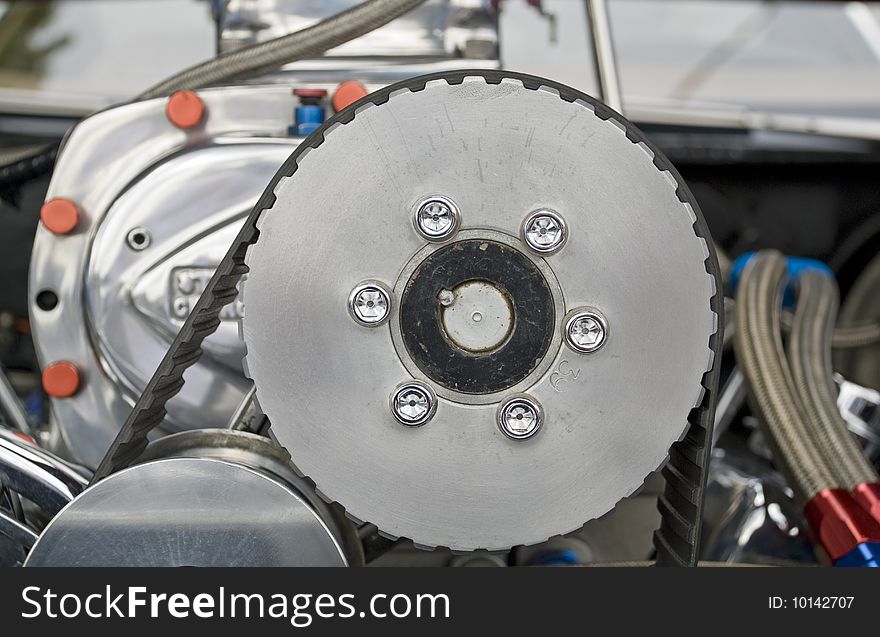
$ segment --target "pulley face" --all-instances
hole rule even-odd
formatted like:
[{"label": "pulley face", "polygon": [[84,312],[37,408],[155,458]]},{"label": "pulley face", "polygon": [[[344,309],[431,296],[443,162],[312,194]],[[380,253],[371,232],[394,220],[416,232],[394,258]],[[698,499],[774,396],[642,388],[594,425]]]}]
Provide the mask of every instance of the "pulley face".
[{"label": "pulley face", "polygon": [[[316,482],[319,494],[344,506],[351,517],[374,523],[387,535],[411,537],[418,545],[467,550],[537,543],[606,513],[666,459],[670,445],[684,434],[689,412],[701,401],[703,375],[713,365],[709,342],[718,318],[709,305],[716,288],[704,262],[709,254],[705,239],[693,230],[698,215],[686,191],[633,126],[585,95],[555,83],[517,74],[474,71],[396,84],[343,111],[294,153],[273,183],[271,203],[258,222],[260,238],[248,251],[242,329],[247,348],[246,366],[260,404],[298,469]],[[351,294],[366,284],[368,293],[357,294],[358,311],[376,315],[369,326],[352,319]]]}]

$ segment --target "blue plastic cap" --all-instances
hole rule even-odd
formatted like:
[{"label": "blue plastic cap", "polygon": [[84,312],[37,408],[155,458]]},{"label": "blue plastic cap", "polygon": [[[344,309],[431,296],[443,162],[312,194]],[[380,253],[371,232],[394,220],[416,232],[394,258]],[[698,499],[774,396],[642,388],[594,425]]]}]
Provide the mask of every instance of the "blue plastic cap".
[{"label": "blue plastic cap", "polygon": [[581,563],[574,551],[570,549],[541,552],[532,560],[532,565],[539,566],[554,566],[577,565]]},{"label": "blue plastic cap", "polygon": [[[826,264],[818,260],[808,258],[787,256],[786,260],[789,279],[784,291],[783,302],[783,307],[790,309],[796,305],[796,295],[792,284],[801,273],[808,271],[815,271],[834,278],[834,273]],[[735,292],[742,274],[750,261],[755,256],[756,252],[750,252],[742,254],[733,262],[730,273],[730,289]]]},{"label": "blue plastic cap", "polygon": [[316,130],[323,124],[326,115],[324,107],[320,105],[308,104],[296,106],[294,114],[294,126],[291,127],[289,132],[293,135],[300,136],[307,136]]},{"label": "blue plastic cap", "polygon": [[857,546],[847,554],[837,560],[834,565],[837,567],[869,567],[880,568],[880,542],[867,542]]},{"label": "blue plastic cap", "polygon": [[738,287],[739,281],[744,271],[748,264],[755,255],[755,252],[747,252],[736,258],[732,263],[729,278],[729,283],[731,291],[735,293]]}]

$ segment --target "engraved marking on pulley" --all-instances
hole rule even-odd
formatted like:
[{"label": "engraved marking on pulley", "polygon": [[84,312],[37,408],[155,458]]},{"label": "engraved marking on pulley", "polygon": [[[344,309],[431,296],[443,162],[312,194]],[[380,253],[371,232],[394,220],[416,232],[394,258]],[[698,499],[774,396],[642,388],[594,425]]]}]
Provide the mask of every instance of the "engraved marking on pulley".
[{"label": "engraved marking on pulley", "polygon": [[576,381],[579,377],[581,372],[581,368],[572,368],[571,363],[567,360],[563,358],[559,363],[554,371],[550,375],[549,383],[556,392],[561,393],[565,390],[566,384]]}]

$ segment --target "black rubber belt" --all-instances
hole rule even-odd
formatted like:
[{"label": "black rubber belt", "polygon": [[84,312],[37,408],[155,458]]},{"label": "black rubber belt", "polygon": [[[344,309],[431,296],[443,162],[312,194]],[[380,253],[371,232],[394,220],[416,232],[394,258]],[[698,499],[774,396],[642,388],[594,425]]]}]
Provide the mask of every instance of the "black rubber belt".
[{"label": "black rubber belt", "polygon": [[719,266],[707,225],[691,192],[670,162],[635,126],[613,110],[589,96],[567,86],[542,78],[508,71],[466,70],[425,75],[391,85],[364,97],[333,116],[319,129],[306,138],[282,166],[262,195],[189,316],[94,474],[92,484],[128,466],[138,458],[146,447],[148,434],[163,422],[168,401],[176,395],[184,384],[184,372],[201,358],[201,342],[219,327],[221,309],[236,298],[239,279],[249,270],[244,263],[247,249],[260,238],[257,223],[261,215],[275,204],[274,192],[279,181],[295,172],[299,156],[308,148],[317,148],[324,140],[322,131],[338,122],[345,124],[352,120],[357,109],[367,103],[382,105],[395,90],[421,91],[429,81],[444,80],[451,84],[459,84],[467,77],[483,77],[488,83],[497,84],[506,78],[516,79],[532,91],[544,86],[558,91],[560,98],[569,102],[580,100],[591,105],[599,118],[614,120],[623,126],[630,141],[645,144],[654,154],[654,163],[660,171],[670,171],[678,185],[676,193],[682,202],[690,205],[696,217],[693,227],[695,234],[706,241],[709,255],[705,262],[706,271],[714,277],[716,290],[710,304],[718,318],[718,330],[709,340],[708,346],[714,353],[712,367],[702,378],[704,393],[701,403],[689,413],[687,434],[670,448],[669,460],[661,471],[667,484],[658,502],[662,523],[654,535],[657,566],[696,566],[707,472],[720,367],[723,318],[723,296]]}]

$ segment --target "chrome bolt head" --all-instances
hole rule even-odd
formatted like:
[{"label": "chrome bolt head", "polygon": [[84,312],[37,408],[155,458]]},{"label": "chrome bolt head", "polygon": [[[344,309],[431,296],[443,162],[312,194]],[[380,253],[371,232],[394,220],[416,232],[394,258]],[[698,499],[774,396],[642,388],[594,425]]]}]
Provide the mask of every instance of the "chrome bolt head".
[{"label": "chrome bolt head", "polygon": [[391,407],[392,413],[397,421],[404,425],[412,427],[421,426],[430,420],[435,415],[437,404],[436,395],[430,387],[418,381],[411,381],[398,386],[391,397]]},{"label": "chrome bolt head", "polygon": [[443,241],[454,235],[460,226],[461,216],[457,205],[447,197],[435,195],[423,199],[416,205],[414,215],[414,227],[421,236],[429,241]]},{"label": "chrome bolt head", "polygon": [[561,216],[554,211],[547,209],[539,209],[529,214],[524,221],[521,229],[522,239],[531,250],[544,255],[555,253],[562,248],[567,239],[567,227]]},{"label": "chrome bolt head", "polygon": [[542,428],[544,416],[542,406],[533,398],[524,394],[520,394],[507,399],[498,407],[498,424],[501,431],[510,438],[516,440],[523,440],[531,438]]},{"label": "chrome bolt head", "polygon": [[585,308],[574,310],[566,315],[564,326],[564,337],[567,345],[576,352],[583,353],[592,353],[601,348],[606,342],[608,334],[608,327],[605,318],[595,310]]},{"label": "chrome bolt head", "polygon": [[385,285],[377,281],[366,281],[353,288],[348,300],[348,307],[351,317],[359,324],[366,327],[376,327],[383,324],[391,314],[391,294]]}]

